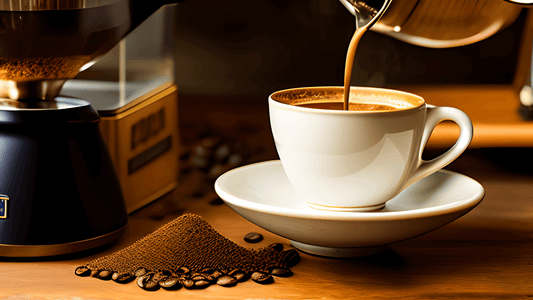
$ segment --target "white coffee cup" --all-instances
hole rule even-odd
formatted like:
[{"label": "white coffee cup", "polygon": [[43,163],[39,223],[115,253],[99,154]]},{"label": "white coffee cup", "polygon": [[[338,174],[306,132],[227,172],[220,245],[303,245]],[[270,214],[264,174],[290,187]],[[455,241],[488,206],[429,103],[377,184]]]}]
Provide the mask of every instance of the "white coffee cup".
[{"label": "white coffee cup", "polygon": [[[288,178],[296,192],[297,197],[313,208],[336,211],[372,211],[384,207],[385,203],[413,183],[443,168],[455,159],[468,147],[473,135],[472,123],[465,113],[455,108],[429,106],[420,96],[395,90],[374,88],[352,87],[350,94],[350,103],[356,102],[394,105],[398,110],[382,111],[351,111],[298,107],[297,103],[320,102],[325,100],[342,101],[342,87],[313,87],[292,89],[275,92],[269,98],[269,111],[272,132],[279,157]],[[460,135],[456,143],[447,152],[429,161],[422,160],[422,153],[431,133],[437,124],[444,120],[451,120],[460,126]]]}]

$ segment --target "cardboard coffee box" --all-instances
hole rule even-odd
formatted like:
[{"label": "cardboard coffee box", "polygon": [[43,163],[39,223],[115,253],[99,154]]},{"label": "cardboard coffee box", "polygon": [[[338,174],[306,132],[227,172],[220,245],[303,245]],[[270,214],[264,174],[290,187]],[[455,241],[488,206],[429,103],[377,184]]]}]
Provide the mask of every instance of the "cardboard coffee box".
[{"label": "cardboard coffee box", "polygon": [[177,86],[172,86],[144,100],[135,106],[113,115],[108,113],[101,117],[100,128],[104,139],[107,145],[120,180],[128,212],[131,212],[160,197],[175,188],[178,182],[178,167],[179,143],[177,109]]}]

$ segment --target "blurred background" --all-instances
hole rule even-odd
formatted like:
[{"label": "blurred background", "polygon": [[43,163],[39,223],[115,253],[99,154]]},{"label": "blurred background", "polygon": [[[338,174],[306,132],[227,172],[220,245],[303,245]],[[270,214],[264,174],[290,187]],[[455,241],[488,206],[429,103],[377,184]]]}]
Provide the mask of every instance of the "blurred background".
[{"label": "blurred background", "polygon": [[[250,95],[263,96],[280,89],[300,86],[323,85],[342,85],[346,51],[355,27],[354,17],[337,0],[282,0],[260,1],[230,0],[225,1],[205,0],[191,0],[180,3],[177,10],[176,39],[177,82],[181,96],[211,96]],[[408,44],[378,33],[369,32],[362,38],[356,55],[352,85],[383,87],[410,84],[508,84],[513,81],[525,18],[524,9],[519,18],[508,28],[485,40],[471,45],[448,49],[430,49]]]}]

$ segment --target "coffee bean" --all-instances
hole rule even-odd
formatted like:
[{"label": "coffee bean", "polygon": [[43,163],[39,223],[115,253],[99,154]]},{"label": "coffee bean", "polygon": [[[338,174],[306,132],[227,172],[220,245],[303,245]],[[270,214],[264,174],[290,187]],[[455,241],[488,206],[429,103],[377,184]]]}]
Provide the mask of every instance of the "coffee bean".
[{"label": "coffee bean", "polygon": [[254,282],[262,284],[266,284],[271,283],[273,282],[273,278],[271,275],[260,272],[254,272],[253,274],[252,272],[251,278]]},{"label": "coffee bean", "polygon": [[246,234],[244,238],[245,241],[249,243],[257,243],[263,240],[263,236],[260,234],[256,232],[251,232],[247,234]]},{"label": "coffee bean", "polygon": [[75,273],[76,275],[85,277],[90,275],[91,274],[91,270],[84,266],[79,266],[81,267],[76,268]]},{"label": "coffee bean", "polygon": [[148,277],[143,275],[138,277],[136,282],[139,287],[144,288],[146,281],[148,281],[149,278]]},{"label": "coffee bean", "polygon": [[228,157],[228,164],[232,166],[237,166],[243,163],[243,159],[242,155],[238,154],[233,154]]},{"label": "coffee bean", "polygon": [[284,245],[279,243],[274,243],[270,245],[269,244],[268,248],[272,249],[278,252],[280,252],[284,249]]},{"label": "coffee bean", "polygon": [[162,288],[169,290],[176,290],[182,287],[182,285],[180,282],[178,277],[174,276],[170,276],[160,281],[159,284]]},{"label": "coffee bean", "polygon": [[134,278],[135,277],[128,273],[120,273],[116,272],[112,275],[111,279],[116,282],[119,283],[125,283],[129,282],[134,279]]},{"label": "coffee bean", "polygon": [[91,275],[91,277],[95,277],[99,274],[100,270],[98,269],[94,269],[92,270],[91,271],[90,277]]},{"label": "coffee bean", "polygon": [[236,269],[229,272],[228,275],[235,277],[236,280],[240,282],[246,281],[248,278],[248,273],[245,271],[240,269]]},{"label": "coffee bean", "polygon": [[289,268],[294,266],[298,263],[299,263],[301,259],[299,254],[296,249],[292,249],[282,252],[282,257],[281,259]]},{"label": "coffee bean", "polygon": [[210,285],[211,283],[209,281],[205,280],[197,280],[199,281],[194,281],[194,287],[197,288],[204,288]]},{"label": "coffee bean", "polygon": [[153,281],[158,282],[162,280],[167,278],[167,277],[171,275],[171,273],[166,271],[161,271],[163,272],[158,272],[153,275],[151,279]]},{"label": "coffee bean", "polygon": [[149,272],[137,278],[137,285],[142,288],[142,289],[151,291],[156,290],[160,287],[159,282],[158,280],[154,280],[155,273],[151,272]]},{"label": "coffee bean", "polygon": [[195,281],[206,280],[207,280],[206,276],[205,276],[202,274],[197,273],[193,273],[192,275],[191,273],[191,279]]},{"label": "coffee bean", "polygon": [[270,273],[272,275],[280,277],[289,277],[293,275],[293,273],[290,269],[284,268],[271,268]]},{"label": "coffee bean", "polygon": [[239,282],[243,282],[249,279],[249,277],[248,273],[244,272],[240,273],[237,273],[233,275],[237,280]]},{"label": "coffee bean", "polygon": [[223,275],[219,277],[216,283],[221,286],[227,287],[236,285],[237,283],[237,279],[231,276],[227,275]]},{"label": "coffee bean", "polygon": [[230,155],[230,146],[227,144],[221,144],[215,151],[215,158],[220,161],[221,161]]},{"label": "coffee bean", "polygon": [[[247,249],[233,243],[214,231],[209,225],[198,216],[190,214],[185,214],[157,231],[152,235],[146,236],[141,244],[135,244],[111,255],[96,259],[85,265],[76,269],[75,274],[85,275],[89,273],[95,276],[109,278],[119,282],[131,280],[137,276],[137,285],[144,289],[151,290],[163,287],[168,288],[175,285],[175,288],[185,287],[189,289],[206,287],[211,284],[218,283],[224,286],[229,286],[248,279],[253,272],[261,272],[254,275],[254,282],[268,283],[273,281],[273,274],[277,276],[286,276],[291,273],[287,265],[291,265],[299,260],[299,254],[296,250],[283,251],[283,244],[273,244],[265,248],[258,249]],[[189,253],[189,256],[167,254],[160,249],[176,249],[178,253]],[[210,247],[199,247],[197,241],[205,241]],[[163,272],[153,272],[154,267],[157,270],[170,270]],[[223,276],[229,276],[235,279],[225,277],[219,280]],[[188,244],[189,239],[194,242]],[[143,266],[151,266],[149,269]]]},{"label": "coffee bean", "polygon": [[203,145],[198,145],[193,149],[193,153],[192,153],[195,157],[206,158],[210,153],[209,149],[206,149],[208,148],[201,146]]},{"label": "coffee bean", "polygon": [[192,159],[191,157],[190,163],[195,167],[202,169],[206,169],[208,166],[208,161],[206,158],[200,157],[193,157]]},{"label": "coffee bean", "polygon": [[191,279],[187,277],[184,277],[180,279],[181,282],[185,288],[190,289],[194,287],[195,282]]},{"label": "coffee bean", "polygon": [[192,273],[192,274],[188,276],[190,276],[192,280],[197,281],[203,280],[205,281],[214,282],[215,280],[211,275],[203,273]]},{"label": "coffee bean", "polygon": [[104,280],[108,280],[111,279],[112,272],[107,270],[103,270],[98,273],[97,278]]},{"label": "coffee bean", "polygon": [[134,276],[137,277],[143,276],[144,274],[148,273],[148,270],[145,268],[143,267],[138,268],[134,273]]}]

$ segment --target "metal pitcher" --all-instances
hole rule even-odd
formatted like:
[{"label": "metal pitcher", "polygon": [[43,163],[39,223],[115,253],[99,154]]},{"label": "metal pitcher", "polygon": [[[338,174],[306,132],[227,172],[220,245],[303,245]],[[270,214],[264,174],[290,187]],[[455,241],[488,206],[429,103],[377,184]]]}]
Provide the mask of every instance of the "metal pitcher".
[{"label": "metal pitcher", "polygon": [[525,5],[533,5],[533,0],[403,0],[339,0],[353,15],[377,13],[385,4],[389,6],[377,23],[372,26],[371,30],[382,33],[412,44],[433,48],[446,48],[466,45],[486,39],[514,22]]},{"label": "metal pitcher", "polygon": [[[432,48],[446,48],[467,45],[483,40],[502,30],[515,21],[524,7],[533,6],[533,0],[362,0],[339,0],[354,16],[382,16],[369,29],[385,34],[411,44]],[[523,120],[533,120],[533,58],[525,84],[518,93],[521,104],[518,111]]]}]

